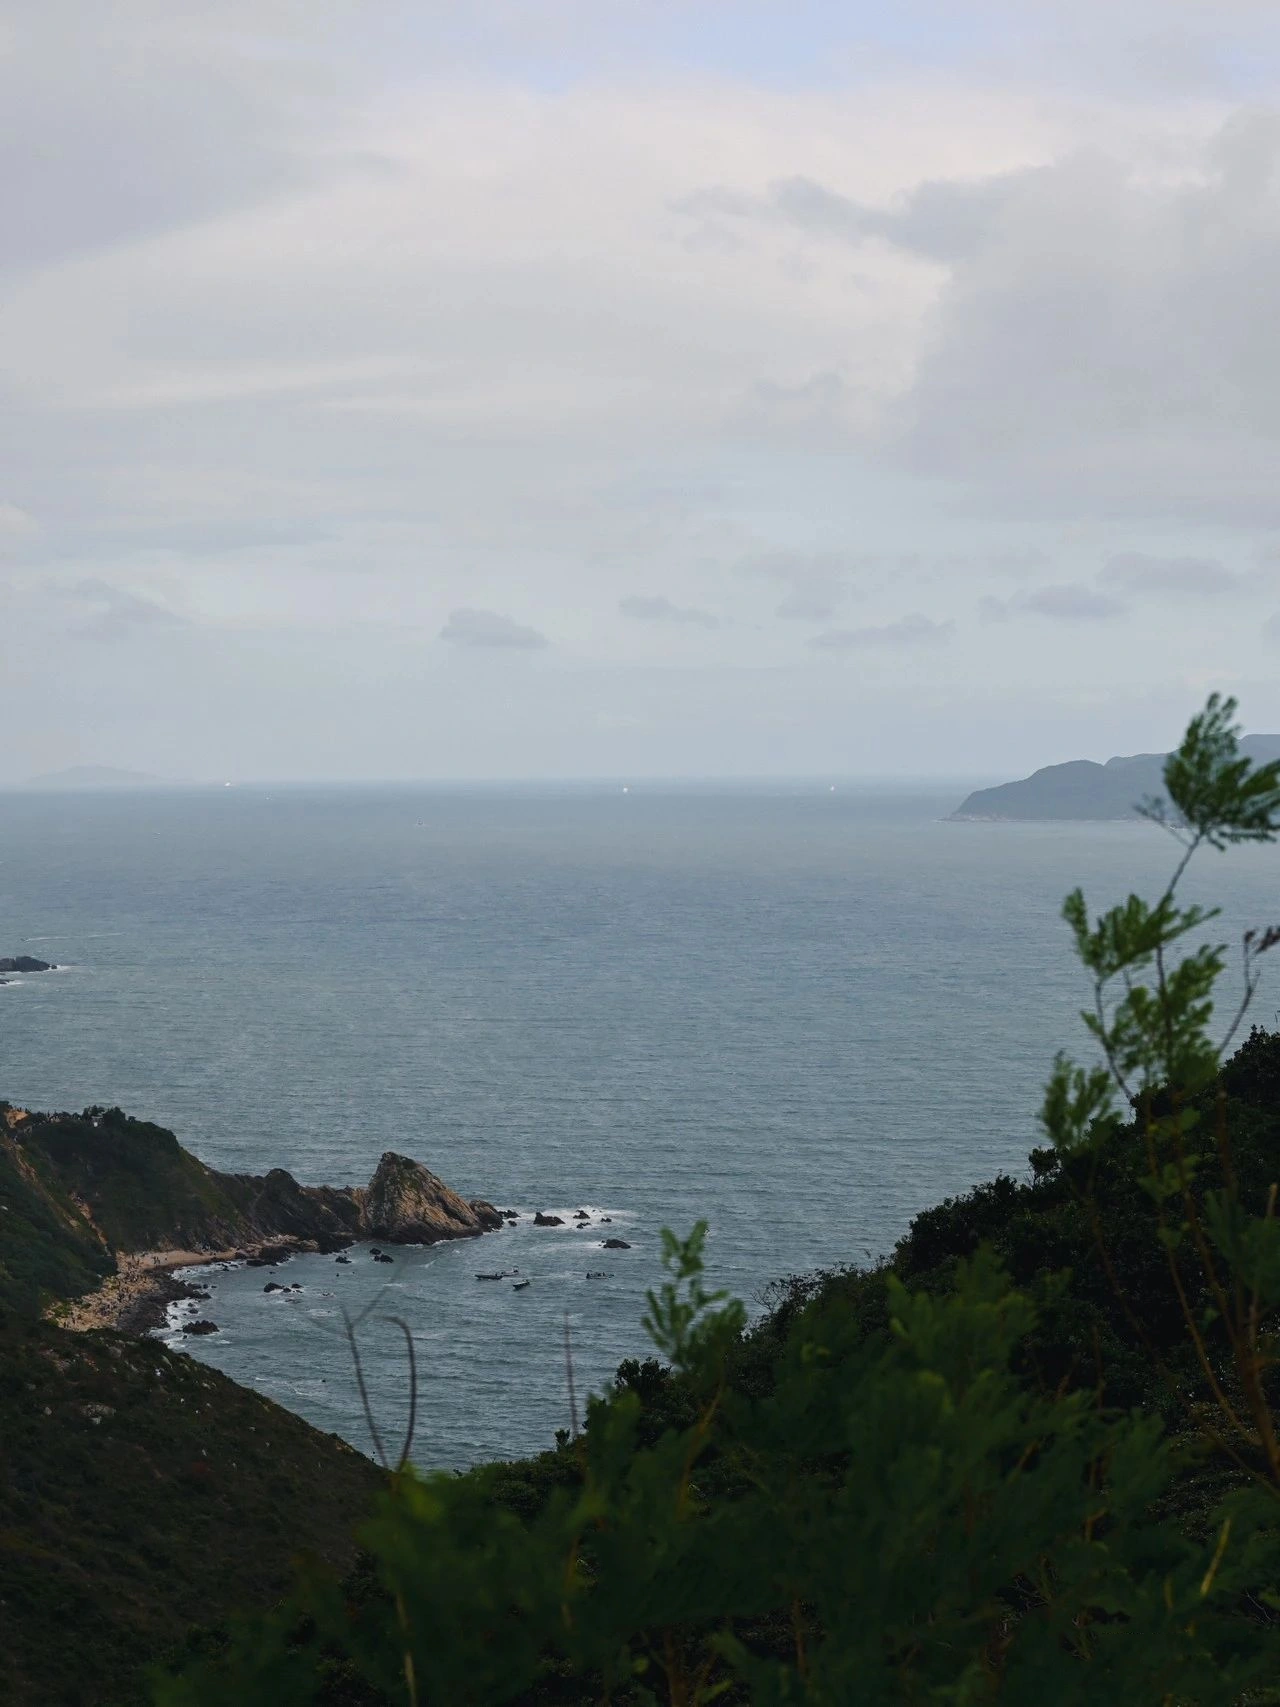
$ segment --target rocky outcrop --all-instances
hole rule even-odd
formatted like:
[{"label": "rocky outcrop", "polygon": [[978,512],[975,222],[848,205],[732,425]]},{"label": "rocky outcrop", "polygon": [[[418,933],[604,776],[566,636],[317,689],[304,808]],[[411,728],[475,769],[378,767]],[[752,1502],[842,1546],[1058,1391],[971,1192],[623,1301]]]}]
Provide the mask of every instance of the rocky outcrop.
[{"label": "rocky outcrop", "polygon": [[57,969],[55,963],[48,963],[30,956],[20,955],[11,957],[0,957],[0,973],[34,973]]},{"label": "rocky outcrop", "polygon": [[389,1151],[383,1154],[368,1186],[350,1193],[358,1208],[360,1235],[402,1243],[430,1243],[445,1239],[471,1236],[500,1227],[503,1220],[493,1206],[482,1200],[465,1200],[423,1165],[406,1156]]}]

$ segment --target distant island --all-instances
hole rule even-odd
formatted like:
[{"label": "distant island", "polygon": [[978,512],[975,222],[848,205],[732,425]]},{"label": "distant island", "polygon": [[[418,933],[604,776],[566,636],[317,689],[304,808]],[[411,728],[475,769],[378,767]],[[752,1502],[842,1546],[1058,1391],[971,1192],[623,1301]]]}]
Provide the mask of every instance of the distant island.
[{"label": "distant island", "polygon": [[[1119,820],[1134,817],[1139,803],[1152,797],[1163,798],[1163,769],[1167,753],[1112,757],[1104,764],[1079,759],[1045,767],[1020,780],[972,792],[950,817],[950,821],[1022,821]],[[1245,737],[1240,744],[1240,753],[1260,765],[1280,758],[1280,734],[1257,734]]]},{"label": "distant island", "polygon": [[167,779],[143,772],[100,765],[76,765],[54,772],[41,774],[30,778],[24,786],[28,788],[55,791],[168,787]]}]

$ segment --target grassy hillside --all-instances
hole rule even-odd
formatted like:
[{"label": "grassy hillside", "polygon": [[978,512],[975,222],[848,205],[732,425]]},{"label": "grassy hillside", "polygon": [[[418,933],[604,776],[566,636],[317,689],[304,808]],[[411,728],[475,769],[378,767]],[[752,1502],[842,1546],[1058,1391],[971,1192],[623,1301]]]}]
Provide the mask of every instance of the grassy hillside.
[{"label": "grassy hillside", "polygon": [[235,1608],[269,1605],[287,1589],[295,1558],[311,1553],[344,1570],[356,1555],[351,1533],[378,1485],[380,1475],[364,1456],[208,1368],[153,1343],[110,1334],[76,1335],[15,1317],[0,1334],[0,1609],[6,1634],[0,1700],[52,1707],[130,1707],[144,1696],[138,1668],[181,1642],[190,1628],[215,1623]]},{"label": "grassy hillside", "polygon": [[[131,1707],[146,1696],[140,1668],[180,1643],[191,1627],[213,1625],[239,1608],[269,1605],[286,1590],[298,1556],[313,1554],[341,1572],[355,1557],[353,1533],[382,1478],[364,1456],[208,1368],[152,1342],[110,1334],[71,1334],[38,1319],[45,1303],[89,1290],[115,1265],[103,1228],[124,1248],[200,1205],[220,1207],[203,1169],[167,1133],[143,1123],[116,1121],[106,1135],[90,1119],[19,1120],[0,1106],[0,1620],[5,1646],[0,1702],[47,1707]],[[62,1186],[64,1167],[89,1180],[90,1219]],[[94,1177],[87,1164],[110,1143],[113,1163]]]},{"label": "grassy hillside", "polygon": [[9,1137],[24,1156],[32,1175],[57,1196],[77,1199],[106,1243],[121,1252],[163,1248],[220,1248],[293,1233],[309,1237],[352,1235],[359,1211],[351,1192],[301,1186],[285,1170],[274,1169],[262,1176],[224,1174],[210,1168],[181,1146],[173,1132],[115,1109],[93,1108],[81,1114],[32,1114],[13,1127]]},{"label": "grassy hillside", "polygon": [[8,1105],[0,1104],[0,1316],[11,1311],[33,1316],[47,1299],[75,1296],[93,1288],[114,1267],[114,1259],[98,1232],[59,1184],[18,1141],[10,1125],[15,1115]]}]

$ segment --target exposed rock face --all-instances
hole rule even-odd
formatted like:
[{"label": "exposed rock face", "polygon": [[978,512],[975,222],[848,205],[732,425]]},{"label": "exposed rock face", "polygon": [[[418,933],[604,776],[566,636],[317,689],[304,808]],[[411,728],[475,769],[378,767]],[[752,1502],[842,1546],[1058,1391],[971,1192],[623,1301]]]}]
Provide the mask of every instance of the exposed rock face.
[{"label": "exposed rock face", "polygon": [[612,1250],[623,1250],[631,1248],[630,1244],[626,1241],[616,1237],[611,1237],[606,1239],[602,1243],[602,1248]]},{"label": "exposed rock face", "polygon": [[541,1227],[561,1226],[565,1224],[561,1217],[536,1211],[534,1218],[534,1225]]},{"label": "exposed rock face", "polygon": [[48,963],[30,956],[19,955],[17,956],[0,958],[0,973],[35,973],[58,968],[54,963]]},{"label": "exposed rock face", "polygon": [[404,1243],[430,1243],[443,1239],[471,1236],[501,1226],[501,1218],[492,1206],[479,1200],[469,1203],[421,1164],[410,1158],[389,1151],[383,1154],[368,1187],[351,1192],[359,1210],[359,1230],[364,1236]]}]

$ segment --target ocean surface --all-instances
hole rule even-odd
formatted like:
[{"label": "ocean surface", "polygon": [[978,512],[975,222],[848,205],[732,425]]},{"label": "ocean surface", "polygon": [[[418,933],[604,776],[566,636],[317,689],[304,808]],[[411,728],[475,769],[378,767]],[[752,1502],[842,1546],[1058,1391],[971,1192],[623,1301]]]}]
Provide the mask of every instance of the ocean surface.
[{"label": "ocean surface", "polygon": [[[540,1450],[568,1420],[566,1321],[578,1393],[602,1386],[622,1356],[644,1355],[643,1294],[659,1278],[659,1230],[708,1219],[710,1277],[756,1305],[772,1278],[887,1252],[917,1210],[1003,1170],[1024,1172],[1043,1078],[1057,1046],[1087,1047],[1075,1012],[1088,995],[1059,916],[1062,895],[1078,881],[1096,906],[1161,885],[1176,849],[1145,824],[957,824],[944,821],[967,788],[794,785],[475,788],[248,788],[92,795],[0,794],[0,954],[33,953],[66,968],[0,987],[0,1097],[40,1109],[114,1105],[169,1126],[209,1164],[243,1172],[285,1166],[306,1182],[364,1183],[386,1148],[413,1154],[459,1190],[523,1211],[518,1228],[477,1241],[393,1252],[394,1264],[300,1257],[279,1270],[213,1271],[206,1313],[221,1331],[184,1347],[368,1451],[342,1317],[369,1310],[359,1333],[377,1424],[395,1447],[407,1405],[407,1368],[397,1317],[410,1325],[422,1377],[416,1460],[445,1467]],[[1280,852],[1270,848],[1202,856],[1187,894],[1223,902],[1222,938],[1280,917]],[[590,1211],[590,1228],[533,1229],[532,1210]],[[1280,967],[1256,1014],[1271,1025],[1280,999]],[[474,1275],[517,1268],[528,1289]],[[607,1234],[629,1240],[627,1251],[602,1251]],[[264,1294],[268,1278],[301,1290]]]}]

